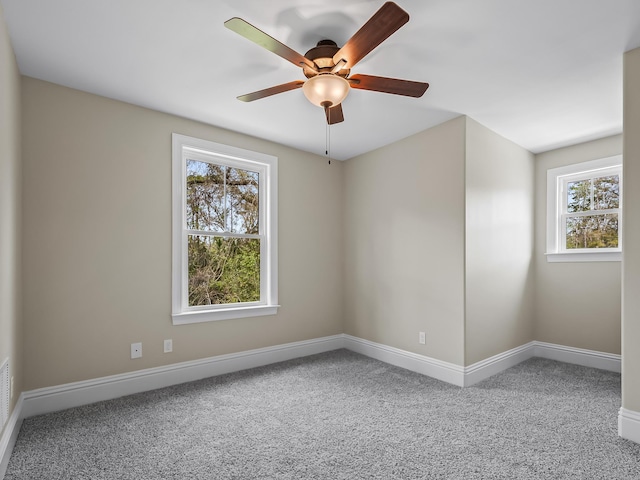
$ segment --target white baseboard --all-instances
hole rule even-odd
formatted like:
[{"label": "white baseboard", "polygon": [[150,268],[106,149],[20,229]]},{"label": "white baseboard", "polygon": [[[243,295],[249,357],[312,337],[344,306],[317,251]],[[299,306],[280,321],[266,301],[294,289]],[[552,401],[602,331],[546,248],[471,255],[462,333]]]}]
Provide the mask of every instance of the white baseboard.
[{"label": "white baseboard", "polygon": [[532,357],[538,357],[594,368],[621,373],[621,359],[620,355],[536,341],[528,343],[471,365],[465,368],[465,379],[464,386],[470,386]]},{"label": "white baseboard", "polygon": [[148,369],[24,392],[21,410],[21,418],[60,410],[218,375],[343,348],[459,386],[469,386],[535,356],[612,371],[620,372],[621,356],[617,355],[535,341],[499,354],[466,367],[344,334],[235,353]]},{"label": "white baseboard", "polygon": [[[618,372],[621,367],[621,357],[617,355],[534,341],[465,367],[352,336],[340,334],[332,336],[247,351],[105,377],[23,392],[0,438],[0,480],[4,473],[23,418],[151,390],[223,374],[343,348],[462,387],[472,385],[534,356]],[[622,409],[619,416],[619,431],[621,436],[640,442],[640,414]]]},{"label": "white baseboard", "polygon": [[640,443],[640,413],[620,407],[618,418],[618,435],[623,438],[632,441],[636,443]]},{"label": "white baseboard", "polygon": [[406,351],[393,347],[373,342],[349,335],[344,335],[344,347],[357,353],[409,370],[419,373],[459,386],[464,386],[464,368],[458,365],[421,355]]},{"label": "white baseboard", "polygon": [[386,345],[373,342],[349,335],[345,335],[344,347],[348,349],[375,359],[441,380],[454,385],[464,387],[470,386],[517,364],[533,356],[533,342],[494,356],[472,365],[465,367],[426,356],[417,354]]},{"label": "white baseboard", "polygon": [[473,385],[492,376],[516,365],[534,356],[534,346],[535,342],[530,342],[526,344],[498,354],[464,368],[464,387]]},{"label": "white baseboard", "polygon": [[24,394],[21,394],[7,422],[0,438],[0,479],[4,478],[10,457],[17,439],[21,424],[22,424],[22,411],[24,398]]},{"label": "white baseboard", "polygon": [[24,392],[24,402],[22,410],[22,418],[61,410],[178,384],[256,367],[342,348],[344,344],[342,334],[310,340],[291,343],[202,359],[105,377]]},{"label": "white baseboard", "polygon": [[621,356],[607,353],[542,342],[534,341],[501,353],[466,367],[458,365],[373,342],[349,335],[344,335],[344,347],[358,353],[459,386],[470,386],[505,370],[533,357],[539,357],[616,372],[621,372]]},{"label": "white baseboard", "polygon": [[555,344],[533,341],[533,356],[545,358],[573,364],[621,373],[621,355],[571,347]]}]

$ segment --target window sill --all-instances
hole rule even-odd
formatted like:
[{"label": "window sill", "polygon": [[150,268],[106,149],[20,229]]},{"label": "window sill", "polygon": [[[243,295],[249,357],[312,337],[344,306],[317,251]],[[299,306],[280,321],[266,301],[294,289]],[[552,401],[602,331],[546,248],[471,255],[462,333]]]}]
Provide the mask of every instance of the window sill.
[{"label": "window sill", "polygon": [[622,258],[622,252],[565,252],[563,253],[546,253],[545,255],[548,263],[562,263],[585,262],[620,262]]},{"label": "window sill", "polygon": [[262,305],[260,306],[242,307],[223,309],[177,313],[172,314],[172,319],[173,325],[178,325],[199,323],[249,317],[273,315],[277,313],[279,305]]}]

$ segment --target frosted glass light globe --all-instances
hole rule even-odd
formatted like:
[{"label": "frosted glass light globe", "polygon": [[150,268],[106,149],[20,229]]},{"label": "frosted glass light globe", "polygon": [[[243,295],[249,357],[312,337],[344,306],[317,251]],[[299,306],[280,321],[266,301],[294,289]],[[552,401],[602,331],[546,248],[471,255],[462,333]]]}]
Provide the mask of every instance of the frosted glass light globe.
[{"label": "frosted glass light globe", "polygon": [[313,104],[321,107],[334,106],[340,104],[346,97],[350,88],[349,82],[344,78],[333,74],[326,73],[317,75],[308,79],[304,84],[302,88],[307,99]]}]

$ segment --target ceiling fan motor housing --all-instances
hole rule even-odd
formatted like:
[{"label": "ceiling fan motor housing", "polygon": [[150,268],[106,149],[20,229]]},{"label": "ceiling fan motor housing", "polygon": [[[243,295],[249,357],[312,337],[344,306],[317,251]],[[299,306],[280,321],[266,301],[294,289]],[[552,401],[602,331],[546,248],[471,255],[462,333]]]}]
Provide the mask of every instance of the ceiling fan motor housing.
[{"label": "ceiling fan motor housing", "polygon": [[[303,66],[304,75],[308,78],[314,77],[319,73],[326,73],[331,71],[335,65],[333,57],[340,49],[334,41],[326,39],[324,40],[320,40],[315,47],[311,48],[304,56],[316,64],[318,68],[318,73],[306,66]],[[342,69],[335,73],[335,74],[344,78],[347,78],[350,72],[350,69]]]}]

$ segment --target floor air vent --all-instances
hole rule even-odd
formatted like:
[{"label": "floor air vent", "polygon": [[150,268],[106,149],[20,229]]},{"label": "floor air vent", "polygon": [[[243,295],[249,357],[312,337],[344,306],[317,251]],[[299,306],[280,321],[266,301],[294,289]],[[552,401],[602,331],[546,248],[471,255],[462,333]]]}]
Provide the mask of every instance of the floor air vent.
[{"label": "floor air vent", "polygon": [[9,371],[9,359],[7,358],[2,364],[0,368],[0,430],[3,428],[8,419],[9,415],[10,388]]}]

